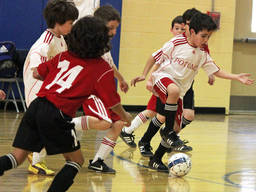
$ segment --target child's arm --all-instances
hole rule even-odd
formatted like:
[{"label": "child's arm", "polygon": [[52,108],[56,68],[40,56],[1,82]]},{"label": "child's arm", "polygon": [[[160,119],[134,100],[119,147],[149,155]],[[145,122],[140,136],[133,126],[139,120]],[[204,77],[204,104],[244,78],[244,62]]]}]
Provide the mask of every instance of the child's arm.
[{"label": "child's arm", "polygon": [[4,91],[0,89],[0,100],[4,100],[6,96],[5,92]]},{"label": "child's arm", "polygon": [[135,78],[131,80],[131,86],[134,86],[135,88],[136,83],[142,81],[144,81],[147,75],[155,63],[155,60],[152,55],[148,58],[148,59],[144,68],[142,75]]},{"label": "child's arm", "polygon": [[37,68],[38,67],[33,67],[35,68],[32,68],[33,74],[33,76],[35,79],[42,80],[44,79],[39,75]]},{"label": "child's arm", "polygon": [[125,80],[121,74],[117,69],[115,65],[112,66],[114,70],[114,77],[118,80],[121,91],[123,91],[125,93],[127,92],[129,88],[128,84]]},{"label": "child's arm", "polygon": [[236,80],[246,85],[250,85],[254,83],[254,80],[247,78],[252,75],[247,73],[234,74],[225,72],[225,71],[220,70],[216,72],[215,71],[214,75],[220,78],[234,80]]}]

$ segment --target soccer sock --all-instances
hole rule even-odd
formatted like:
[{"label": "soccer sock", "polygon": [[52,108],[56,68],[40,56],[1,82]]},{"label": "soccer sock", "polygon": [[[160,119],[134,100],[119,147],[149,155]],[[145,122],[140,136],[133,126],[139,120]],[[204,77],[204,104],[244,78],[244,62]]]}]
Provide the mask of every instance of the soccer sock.
[{"label": "soccer sock", "polygon": [[4,173],[6,171],[17,167],[17,162],[15,158],[12,154],[8,154],[4,156],[1,156],[0,159],[0,175],[1,177]]},{"label": "soccer sock", "polygon": [[175,118],[178,106],[177,104],[170,104],[166,103],[165,106],[165,110],[164,108],[166,120],[165,124],[166,124],[165,128],[163,128],[164,134],[167,135],[168,135],[169,132],[173,131],[174,121],[175,123]]},{"label": "soccer sock", "polygon": [[76,132],[78,129],[78,131],[87,130],[89,129],[88,118],[90,116],[83,116],[79,117],[73,118],[71,122],[75,124],[75,128]]},{"label": "soccer sock", "polygon": [[186,127],[185,126],[189,125],[192,121],[187,119],[183,116],[182,117],[182,129]]},{"label": "soccer sock", "polygon": [[131,134],[133,132],[139,127],[143,124],[147,122],[148,118],[149,117],[146,117],[142,112],[138,114],[132,121],[130,126],[129,127],[125,127],[124,126],[123,131],[129,134]]},{"label": "soccer sock", "polygon": [[67,191],[69,187],[73,184],[73,181],[78,172],[81,168],[81,167],[78,163],[70,161],[67,161],[65,165],[58,173],[55,177],[48,190],[48,192],[62,192]]},{"label": "soccer sock", "polygon": [[104,137],[102,141],[98,151],[95,156],[92,162],[93,163],[97,161],[98,159],[99,158],[104,160],[110,153],[114,148],[116,144],[116,142],[106,137]]},{"label": "soccer sock", "polygon": [[163,143],[166,143],[162,140],[160,144],[159,145],[159,146],[155,152],[154,157],[159,159],[163,159],[162,158],[166,152],[167,151],[167,147],[164,146],[167,146]]},{"label": "soccer sock", "polygon": [[146,131],[141,139],[141,142],[146,143],[150,143],[151,140],[158,131],[163,123],[161,123],[155,116],[151,121],[148,127],[147,131]]},{"label": "soccer sock", "polygon": [[46,156],[46,152],[45,149],[42,149],[40,153],[34,152],[33,151],[32,165],[35,165],[36,164],[44,161]]}]

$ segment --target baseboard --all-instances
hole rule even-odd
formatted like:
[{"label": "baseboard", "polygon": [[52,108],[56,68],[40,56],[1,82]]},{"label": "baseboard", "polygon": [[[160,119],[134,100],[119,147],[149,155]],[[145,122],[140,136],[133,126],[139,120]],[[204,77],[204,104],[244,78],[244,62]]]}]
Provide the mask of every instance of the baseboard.
[{"label": "baseboard", "polygon": [[[225,114],[225,108],[223,107],[195,107],[195,113],[200,114]],[[146,106],[136,105],[124,105],[125,110],[129,111],[130,112],[140,112],[146,109]]]},{"label": "baseboard", "polygon": [[256,96],[231,96],[230,99],[230,110],[233,111],[256,111]]}]

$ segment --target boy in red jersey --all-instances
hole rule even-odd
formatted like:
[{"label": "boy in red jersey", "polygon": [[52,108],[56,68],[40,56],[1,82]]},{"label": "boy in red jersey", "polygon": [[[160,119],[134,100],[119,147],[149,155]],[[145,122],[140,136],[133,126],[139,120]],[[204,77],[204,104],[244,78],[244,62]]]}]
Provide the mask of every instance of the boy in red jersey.
[{"label": "boy in red jersey", "polygon": [[57,174],[47,192],[60,192],[67,191],[72,184],[75,177],[84,162],[80,148],[80,144],[76,136],[74,125],[71,121],[74,116],[76,111],[90,95],[95,94],[123,120],[119,123],[130,123],[131,115],[125,111],[120,103],[120,98],[115,88],[113,69],[101,57],[105,52],[109,50],[109,43],[108,30],[102,21],[93,17],[84,17],[75,24],[67,38],[68,51],[59,54],[51,60],[40,65],[34,69],[34,77],[45,80],[38,94],[38,98],[33,101],[24,115],[19,127],[13,143],[14,148],[13,152],[4,156],[0,157],[0,175],[3,175],[5,171],[16,167],[22,163],[31,151],[40,151],[44,146],[48,155],[60,154],[61,152],[66,160],[66,164]]},{"label": "boy in red jersey", "polygon": [[202,48],[208,41],[212,33],[218,28],[210,16],[201,13],[197,13],[192,18],[189,25],[189,36],[177,36],[171,40],[164,44],[164,46],[159,50],[157,55],[155,69],[150,78],[148,85],[152,83],[153,90],[159,97],[164,105],[164,110],[166,121],[166,126],[160,130],[160,133],[162,140],[158,148],[150,159],[149,164],[150,168],[160,171],[168,172],[168,168],[162,163],[162,158],[168,148],[173,148],[182,144],[173,128],[174,128],[176,113],[181,110],[182,111],[180,103],[182,103],[182,99],[187,91],[191,86],[195,76],[200,68],[203,68],[208,75],[214,75],[217,77],[225,79],[236,80],[246,85],[251,85],[254,81],[248,78],[249,74],[242,73],[240,74],[232,74],[221,70],[214,62],[206,50]]},{"label": "boy in red jersey", "polygon": [[4,100],[6,96],[5,92],[4,91],[0,89],[0,100]]},{"label": "boy in red jersey", "polygon": [[[37,67],[43,62],[45,62],[49,60],[58,54],[62,52],[67,50],[67,46],[63,35],[67,35],[71,30],[73,22],[77,19],[78,15],[78,11],[73,2],[65,0],[49,0],[44,10],[44,18],[47,24],[47,28],[32,46],[28,54],[24,65],[23,72],[25,92],[25,99],[27,107],[29,107],[30,103],[38,96],[36,95],[42,86],[43,82],[34,78],[32,68]],[[45,162],[46,154],[44,149],[38,153],[34,152],[28,156],[29,163],[28,171],[33,174],[48,175],[53,175],[56,173],[47,167]]]}]

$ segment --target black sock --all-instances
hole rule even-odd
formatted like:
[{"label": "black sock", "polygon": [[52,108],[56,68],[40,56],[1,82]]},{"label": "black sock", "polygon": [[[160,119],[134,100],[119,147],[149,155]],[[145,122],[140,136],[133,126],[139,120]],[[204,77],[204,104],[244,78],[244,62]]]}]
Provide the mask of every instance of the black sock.
[{"label": "black sock", "polygon": [[163,123],[161,123],[155,116],[151,121],[148,127],[147,131],[146,131],[141,139],[141,142],[146,143],[150,143],[151,140],[158,131]]},{"label": "black sock", "polygon": [[192,122],[193,121],[191,121],[187,119],[183,116],[182,117],[182,129],[186,127],[184,126],[186,126]]},{"label": "black sock", "polygon": [[12,154],[7,154],[7,155],[0,157],[0,175],[1,177],[4,173],[6,171],[17,167],[17,162],[15,158]]},{"label": "black sock", "polygon": [[154,157],[159,159],[163,159],[162,158],[166,152],[167,150],[166,146],[165,148],[160,142],[159,146],[155,152]]},{"label": "black sock", "polygon": [[73,180],[77,174],[81,167],[78,163],[69,161],[67,161],[65,165],[58,173],[55,177],[48,190],[48,192],[63,192],[67,191],[69,187],[73,184]]},{"label": "black sock", "polygon": [[166,103],[165,106],[165,110],[164,108],[166,121],[165,123],[166,125],[164,129],[163,130],[165,135],[168,135],[169,132],[173,131],[174,121],[175,123],[175,118],[177,110],[178,105],[176,104],[170,104]]}]

